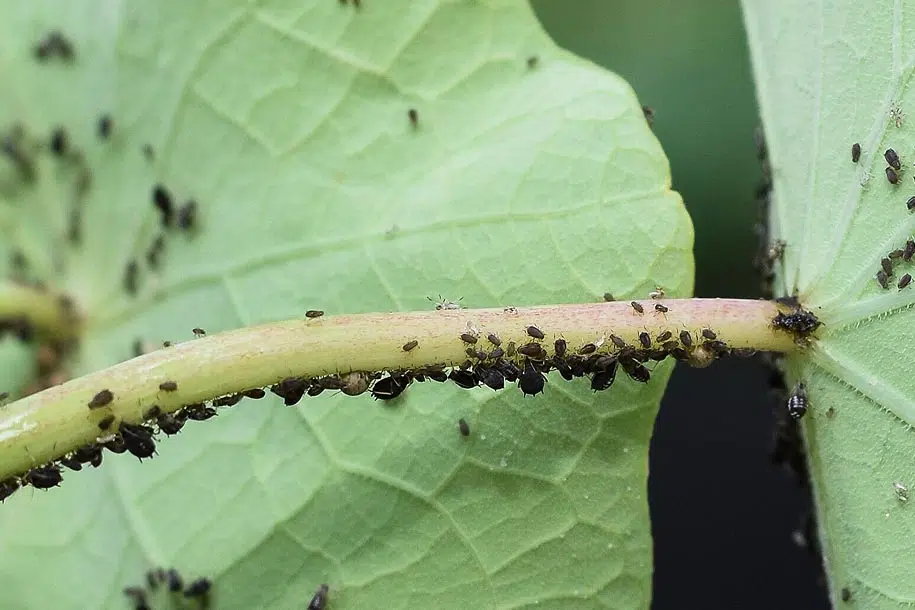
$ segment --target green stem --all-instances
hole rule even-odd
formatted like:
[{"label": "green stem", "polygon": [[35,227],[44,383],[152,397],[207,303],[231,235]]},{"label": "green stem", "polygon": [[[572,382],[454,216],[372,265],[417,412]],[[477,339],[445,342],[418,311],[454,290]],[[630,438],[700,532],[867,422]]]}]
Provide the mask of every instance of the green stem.
[{"label": "green stem", "polygon": [[6,281],[0,283],[0,320],[19,319],[27,320],[38,335],[59,341],[67,341],[77,337],[80,329],[79,322],[71,302],[58,294],[20,283]]},{"label": "green stem", "polygon": [[[798,348],[790,334],[773,330],[771,321],[778,311],[774,302],[719,299],[665,300],[666,314],[655,310],[656,301],[642,301],[643,315],[624,302],[518,308],[351,315],[284,321],[221,333],[152,352],[19,400],[0,409],[0,480],[58,458],[100,436],[98,422],[109,415],[134,424],[154,404],[164,412],[245,390],[268,386],[290,376],[315,377],[339,372],[413,369],[436,364],[454,365],[468,359],[460,335],[470,328],[479,333],[480,346],[486,346],[489,332],[520,345],[529,341],[527,326],[536,326],[546,335],[544,346],[551,349],[555,338],[566,338],[571,354],[584,344],[604,341],[601,352],[615,349],[607,337],[612,333],[635,345],[642,330],[654,337],[668,329],[676,339],[682,330],[689,330],[698,344],[701,329],[711,328],[729,347],[788,352]],[[100,390],[111,390],[115,399],[107,406],[90,410],[87,405]],[[176,391],[161,391],[158,386],[167,381],[177,382]],[[415,339],[419,346],[406,353],[402,346]]]}]

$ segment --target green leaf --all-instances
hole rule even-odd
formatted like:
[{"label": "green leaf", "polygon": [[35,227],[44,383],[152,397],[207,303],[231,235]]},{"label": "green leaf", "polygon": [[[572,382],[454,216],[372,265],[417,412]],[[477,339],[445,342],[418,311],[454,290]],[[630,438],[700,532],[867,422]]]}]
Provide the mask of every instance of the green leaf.
[{"label": "green leaf", "polygon": [[[66,231],[73,179],[60,174],[64,163],[42,156],[38,187],[4,204],[16,208],[7,236],[35,258],[35,267],[72,293],[89,318],[74,364],[77,374],[130,358],[134,341],[191,340],[194,326],[213,332],[323,309],[327,314],[428,308],[437,294],[473,307],[595,301],[605,292],[643,298],[659,284],[675,297],[692,291],[692,228],[679,196],[670,190],[668,164],[627,83],[554,47],[524,2],[363,1],[360,8],[330,0],[249,3],[168,1],[99,6],[68,2],[6,3],[1,29],[4,78],[17,86],[0,97],[3,122],[19,121],[42,137],[57,123],[66,127],[92,169],[92,186],[84,205],[82,246],[64,245],[64,268],[56,278],[50,253]],[[120,590],[154,566],[176,566],[187,578],[210,576],[218,608],[303,607],[321,582],[330,584],[333,609],[379,607],[643,607],[648,603],[652,562],[646,491],[648,439],[670,367],[662,364],[646,387],[621,378],[608,394],[551,378],[545,395],[525,399],[518,393],[417,384],[391,405],[324,395],[287,409],[273,398],[245,402],[158,444],[160,455],[149,463],[107,453],[103,467],[67,474],[60,490],[19,492],[0,508],[2,607],[123,607]],[[161,230],[149,193],[161,181],[181,203],[193,197],[200,205],[198,232],[168,231],[161,270],[147,268],[144,253]],[[77,61],[35,63],[30,47],[51,28],[60,28],[75,44]],[[124,266],[134,257],[141,262],[137,296],[124,292]],[[115,121],[110,141],[97,139],[96,118],[108,111]],[[471,436],[458,434],[458,417],[470,422]],[[407,118],[410,107],[419,111],[415,129]],[[152,163],[141,152],[146,143],[155,149]]]},{"label": "green leaf", "polygon": [[[915,380],[910,373],[915,288],[896,289],[904,273],[915,273],[912,263],[896,260],[889,290],[882,289],[875,279],[882,257],[905,244],[915,229],[906,201],[913,193],[915,113],[915,32],[907,17],[915,13],[915,3],[909,0],[881,6],[844,0],[832,3],[783,1],[743,2],[775,182],[772,228],[787,243],[783,276],[785,293],[795,292],[825,323],[821,337],[807,352],[788,361],[793,379],[807,382],[811,405],[804,426],[820,530],[834,602],[846,587],[860,608],[907,608],[915,595],[915,583],[907,576],[915,566],[909,542],[915,523],[915,511],[896,495],[895,483],[915,490],[915,433]],[[894,148],[903,162],[898,186],[887,182],[884,150]],[[859,163],[852,163],[851,147],[857,141],[863,150]],[[897,121],[896,108],[910,116]]]}]

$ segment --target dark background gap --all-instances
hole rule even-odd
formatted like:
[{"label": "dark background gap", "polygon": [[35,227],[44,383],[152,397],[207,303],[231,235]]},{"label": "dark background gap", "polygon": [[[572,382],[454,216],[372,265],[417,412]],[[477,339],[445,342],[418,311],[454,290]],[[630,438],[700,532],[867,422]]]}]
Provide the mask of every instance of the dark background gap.
[{"label": "dark background gap", "polygon": [[[818,559],[792,541],[792,532],[801,527],[809,497],[788,472],[771,464],[769,457],[774,431],[773,409],[781,406],[768,391],[766,372],[757,360],[732,360],[701,370],[678,366],[663,400],[651,447],[649,491],[655,548],[654,610],[700,607],[707,609],[829,608]],[[578,0],[574,3],[532,0],[539,18],[556,43],[625,77],[644,104],[655,109],[654,129],[671,162],[674,188],[682,194],[696,229],[696,297],[760,297],[759,280],[753,267],[756,244],[753,228],[757,212],[754,190],[761,177],[752,137],[758,115],[739,3],[714,0],[616,0]]]}]

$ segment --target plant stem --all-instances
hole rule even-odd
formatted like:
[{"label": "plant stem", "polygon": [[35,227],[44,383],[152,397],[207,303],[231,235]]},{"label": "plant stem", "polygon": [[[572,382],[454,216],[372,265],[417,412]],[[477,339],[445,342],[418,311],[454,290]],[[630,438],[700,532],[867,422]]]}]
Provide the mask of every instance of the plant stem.
[{"label": "plant stem", "polygon": [[25,319],[40,336],[62,341],[70,340],[76,337],[79,331],[79,323],[71,304],[58,294],[20,283],[6,281],[0,283],[0,320]]},{"label": "plant stem", "polygon": [[[526,330],[531,324],[545,333],[544,347],[552,349],[554,339],[564,337],[572,354],[585,343],[598,343],[612,333],[635,345],[642,330],[653,338],[668,329],[676,340],[681,330],[688,330],[698,344],[701,330],[710,327],[729,347],[788,352],[798,348],[790,334],[773,330],[771,321],[778,311],[774,302],[751,300],[705,299],[667,300],[642,302],[643,315],[624,302],[518,308],[351,315],[285,321],[230,331],[193,340],[155,351],[30,396],[0,409],[0,480],[58,458],[102,435],[97,423],[109,414],[131,423],[140,421],[144,412],[155,404],[165,413],[228,394],[271,385],[290,376],[316,377],[333,373],[411,369],[437,364],[454,365],[467,360],[461,333],[478,333],[478,347],[493,349],[486,336],[490,333],[519,345],[532,341]],[[115,399],[107,406],[90,410],[87,405],[100,390],[111,390]],[[161,391],[158,386],[167,380],[178,383],[175,391]],[[419,346],[406,353],[402,346],[415,339]],[[654,305],[663,301],[669,312],[656,312]],[[614,346],[607,340],[602,348],[603,352]]]}]

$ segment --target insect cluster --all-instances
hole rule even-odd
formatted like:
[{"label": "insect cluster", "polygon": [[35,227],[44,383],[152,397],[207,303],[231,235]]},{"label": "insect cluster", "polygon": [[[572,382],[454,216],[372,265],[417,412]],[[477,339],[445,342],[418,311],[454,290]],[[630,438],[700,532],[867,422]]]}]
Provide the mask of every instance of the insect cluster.
[{"label": "insect cluster", "polygon": [[164,569],[160,567],[147,571],[145,586],[130,586],[123,589],[123,593],[131,604],[134,610],[147,610],[152,607],[149,600],[161,593],[172,598],[172,604],[176,601],[174,597],[179,596],[190,602],[196,602],[198,607],[205,608],[209,607],[212,582],[209,578],[201,577],[186,584],[180,573],[175,568]]}]

